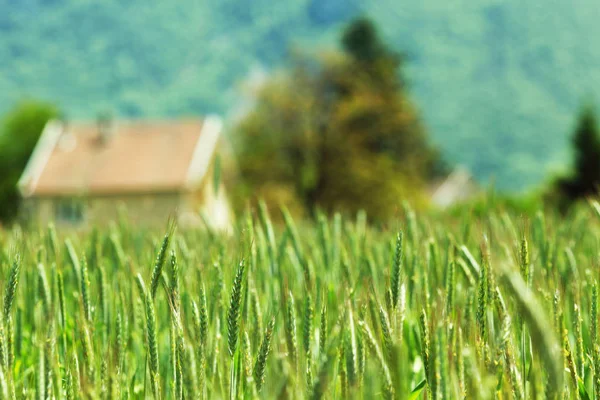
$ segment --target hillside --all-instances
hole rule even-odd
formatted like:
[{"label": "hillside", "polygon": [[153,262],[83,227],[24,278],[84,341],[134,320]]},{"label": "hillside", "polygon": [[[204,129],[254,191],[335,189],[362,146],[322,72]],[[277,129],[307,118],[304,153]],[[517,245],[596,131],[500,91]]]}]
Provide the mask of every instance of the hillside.
[{"label": "hillside", "polygon": [[258,65],[268,70],[284,65],[289,48],[316,49],[334,45],[341,25],[361,12],[377,20],[388,42],[406,54],[406,74],[416,101],[435,140],[452,162],[465,164],[484,182],[493,177],[498,187],[517,190],[541,183],[548,173],[565,167],[569,159],[568,138],[578,106],[589,96],[593,99],[598,89],[593,85],[600,80],[600,49],[590,38],[597,38],[600,4],[592,0],[576,0],[571,3],[548,1],[541,8],[539,0],[426,0],[415,2],[384,0],[292,0],[284,2],[261,0],[182,0],[177,2],[105,0],[0,0],[0,112],[5,111],[16,101],[28,95],[56,101],[72,118],[92,117],[100,110],[111,109],[127,116],[181,115],[214,112],[225,114],[238,105],[240,85]]}]

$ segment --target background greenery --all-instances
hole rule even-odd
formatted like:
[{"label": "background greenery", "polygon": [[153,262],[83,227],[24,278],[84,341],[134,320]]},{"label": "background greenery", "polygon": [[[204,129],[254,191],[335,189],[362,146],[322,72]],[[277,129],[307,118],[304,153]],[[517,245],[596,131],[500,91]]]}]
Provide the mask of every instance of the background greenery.
[{"label": "background greenery", "polygon": [[451,162],[466,164],[483,183],[492,179],[500,189],[520,190],[542,182],[547,173],[566,167],[569,157],[567,141],[575,122],[576,112],[584,98],[595,95],[594,83],[599,75],[600,50],[590,38],[597,37],[600,4],[592,0],[579,0],[575,3],[528,0],[475,0],[399,2],[388,0],[293,0],[276,3],[264,0],[211,0],[168,2],[148,1],[0,0],[0,113],[26,95],[54,101],[72,118],[93,117],[100,110],[110,109],[126,116],[174,116],[212,112],[227,114],[240,106],[240,84],[260,68],[270,71],[286,64],[290,47],[309,49],[335,47],[341,25],[359,14],[367,14],[378,23],[387,43],[406,54],[406,75],[416,103],[433,138]]},{"label": "background greenery", "polygon": [[433,180],[446,177],[448,171],[437,150],[432,146],[403,84],[401,58],[382,42],[376,28],[370,20],[359,17],[346,27],[341,36],[342,51],[310,56],[297,56],[291,70],[269,81],[258,93],[255,106],[237,125],[232,140],[235,146],[237,168],[241,183],[234,186],[234,208],[242,209],[239,204],[261,198],[271,204],[285,204],[294,211],[299,208],[313,215],[316,207],[331,213],[338,211],[354,213],[364,209],[371,218],[385,219],[396,213],[401,199],[420,205],[426,204],[425,186]]},{"label": "background greenery", "polygon": [[17,188],[17,184],[28,161],[31,153],[46,123],[50,119],[59,115],[58,111],[52,104],[35,101],[19,103],[10,113],[0,120],[0,222],[10,219],[16,215],[20,204],[20,195]]}]

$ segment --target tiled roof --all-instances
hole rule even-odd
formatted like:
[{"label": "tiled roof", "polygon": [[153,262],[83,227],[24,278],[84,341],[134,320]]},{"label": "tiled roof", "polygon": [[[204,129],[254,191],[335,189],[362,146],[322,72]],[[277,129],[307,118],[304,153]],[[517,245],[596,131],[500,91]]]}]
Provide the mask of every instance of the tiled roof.
[{"label": "tiled roof", "polygon": [[[178,120],[174,121],[113,121],[108,135],[103,139],[97,122],[59,124],[55,122],[45,129],[54,129],[53,140],[46,139],[46,143],[42,145],[42,138],[37,146],[46,146],[46,149],[36,149],[28,167],[20,183],[21,190],[28,196],[45,195],[77,195],[175,191],[184,190],[190,183],[194,166],[199,164],[198,157],[211,158],[213,153],[216,139],[205,142],[199,139],[206,133],[203,127],[206,123],[200,120]],[[202,167],[209,162],[200,160]]]}]

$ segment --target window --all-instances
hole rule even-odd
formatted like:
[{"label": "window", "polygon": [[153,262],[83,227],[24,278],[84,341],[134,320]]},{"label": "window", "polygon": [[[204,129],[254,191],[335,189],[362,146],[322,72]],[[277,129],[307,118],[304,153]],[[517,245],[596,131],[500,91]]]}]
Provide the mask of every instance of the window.
[{"label": "window", "polygon": [[56,220],[61,222],[74,223],[78,223],[83,221],[85,216],[84,203],[81,199],[59,199],[56,204]]}]

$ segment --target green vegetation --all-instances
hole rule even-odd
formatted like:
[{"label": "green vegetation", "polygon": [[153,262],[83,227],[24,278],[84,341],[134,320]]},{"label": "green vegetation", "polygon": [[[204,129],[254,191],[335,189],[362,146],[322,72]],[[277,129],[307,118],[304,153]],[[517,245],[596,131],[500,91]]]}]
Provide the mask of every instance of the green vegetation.
[{"label": "green vegetation", "polygon": [[481,182],[492,178],[499,189],[523,189],[542,182],[548,174],[566,167],[569,157],[566,145],[578,107],[583,97],[595,94],[600,49],[589,38],[597,37],[599,7],[594,0],[581,0],[576,7],[564,2],[552,2],[541,7],[538,0],[475,0],[402,2],[363,0],[349,2],[341,0],[293,0],[275,4],[265,0],[213,0],[166,2],[105,0],[101,5],[90,1],[60,0],[0,1],[0,61],[0,112],[4,112],[24,95],[55,101],[71,118],[94,118],[98,110],[111,109],[126,116],[174,116],[212,112],[224,113],[238,106],[240,85],[258,65],[270,71],[286,65],[289,48],[299,47],[309,49],[333,47],[342,25],[357,15],[366,14],[382,29],[386,43],[406,54],[407,81],[428,130],[452,163],[466,164]]},{"label": "green vegetation", "polygon": [[48,120],[58,115],[56,108],[50,104],[36,101],[28,101],[18,105],[0,121],[0,222],[11,220],[17,215],[20,199],[20,195],[17,189],[17,183],[44,127]]},{"label": "green vegetation", "polygon": [[0,397],[25,399],[126,398],[202,399],[207,398],[362,398],[368,396],[401,399],[441,398],[590,399],[600,397],[600,348],[598,338],[597,244],[600,233],[600,204],[596,203],[575,208],[565,220],[552,213],[537,213],[527,218],[490,211],[479,219],[464,216],[439,218],[416,213],[406,206],[403,214],[384,227],[368,226],[364,212],[352,219],[336,214],[330,219],[320,213],[317,224],[297,224],[287,216],[283,226],[274,226],[264,206],[256,217],[247,213],[236,223],[231,235],[200,229],[174,231],[172,224],[161,241],[161,233],[136,228],[123,219],[109,227],[78,234],[49,228],[25,232],[18,227],[0,232],[0,274],[4,300],[0,322]]},{"label": "green vegetation", "polygon": [[235,186],[238,197],[244,200],[262,198],[271,203],[286,201],[288,205],[312,213],[317,206],[330,212],[336,210],[353,213],[364,208],[372,218],[382,219],[394,215],[398,199],[424,200],[425,184],[444,170],[439,155],[429,142],[420,120],[403,86],[400,70],[400,57],[382,43],[373,24],[369,20],[358,19],[347,27],[342,36],[343,52],[326,54],[318,58],[299,58],[290,73],[281,76],[261,90],[254,110],[239,123],[234,138],[237,165],[244,187]]},{"label": "green vegetation", "polygon": [[567,204],[571,203],[575,200],[598,194],[600,182],[600,136],[594,111],[591,107],[587,107],[581,112],[577,126],[572,139],[574,154],[573,170],[571,176],[559,179],[556,184],[556,190],[561,198],[562,202]]}]

